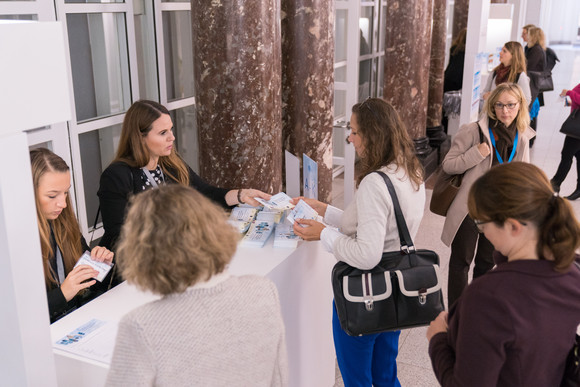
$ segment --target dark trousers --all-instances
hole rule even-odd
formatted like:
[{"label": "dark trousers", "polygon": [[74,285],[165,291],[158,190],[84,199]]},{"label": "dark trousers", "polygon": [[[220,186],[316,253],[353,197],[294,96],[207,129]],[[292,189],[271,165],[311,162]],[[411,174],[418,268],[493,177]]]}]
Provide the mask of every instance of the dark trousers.
[{"label": "dark trousers", "polygon": [[492,254],[495,248],[484,235],[480,234],[473,220],[468,216],[466,216],[459,228],[451,245],[451,253],[449,267],[448,290],[448,309],[459,298],[468,282],[468,273],[471,264],[475,257],[475,264],[473,277],[476,278],[484,274],[493,268],[494,264]]},{"label": "dark trousers", "polygon": [[[531,119],[530,123],[530,127],[535,131],[537,132],[537,118],[539,117],[534,117],[536,118]],[[529,147],[531,148],[533,145],[537,136],[537,135],[530,139],[529,142]]]},{"label": "dark trousers", "polygon": [[576,159],[576,165],[578,174],[577,179],[577,189],[580,189],[580,140],[566,135],[563,147],[561,153],[561,160],[559,165],[557,171],[552,180],[559,186],[565,179],[571,167],[573,161],[573,157],[577,158]]}]

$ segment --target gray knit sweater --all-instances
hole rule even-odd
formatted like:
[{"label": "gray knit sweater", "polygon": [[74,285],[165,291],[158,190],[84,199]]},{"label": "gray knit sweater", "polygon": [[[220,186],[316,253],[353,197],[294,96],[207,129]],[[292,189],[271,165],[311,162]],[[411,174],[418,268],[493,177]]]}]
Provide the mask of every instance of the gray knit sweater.
[{"label": "gray knit sweater", "polygon": [[107,383],[108,386],[286,386],[288,377],[287,358],[284,327],[276,287],[269,279],[256,276],[229,277],[230,278],[210,288],[191,288],[184,293],[168,296],[135,309],[121,319]]}]

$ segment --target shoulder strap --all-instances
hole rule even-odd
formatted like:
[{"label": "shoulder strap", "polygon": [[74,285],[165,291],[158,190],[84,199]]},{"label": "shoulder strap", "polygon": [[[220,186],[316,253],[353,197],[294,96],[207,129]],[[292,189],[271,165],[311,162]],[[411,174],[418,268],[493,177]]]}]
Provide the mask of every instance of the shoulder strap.
[{"label": "shoulder strap", "polygon": [[485,138],[482,130],[479,124],[479,122],[476,122],[476,123],[478,127],[479,136],[480,140],[480,144],[485,142]]},{"label": "shoulder strap", "polygon": [[520,78],[521,72],[519,72],[519,74],[518,72],[514,83],[518,83]]},{"label": "shoulder strap", "polygon": [[400,240],[401,246],[401,250],[407,253],[415,251],[415,248],[406,224],[406,222],[402,213],[396,193],[393,185],[391,180],[386,174],[381,171],[374,171],[382,177],[387,187],[392,199]]}]

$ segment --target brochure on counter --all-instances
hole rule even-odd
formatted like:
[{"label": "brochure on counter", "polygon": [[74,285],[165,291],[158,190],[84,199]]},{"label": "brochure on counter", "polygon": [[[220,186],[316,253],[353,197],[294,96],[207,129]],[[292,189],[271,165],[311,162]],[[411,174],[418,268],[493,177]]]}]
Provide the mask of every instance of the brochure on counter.
[{"label": "brochure on counter", "polygon": [[242,246],[263,247],[266,242],[272,233],[275,226],[275,222],[266,221],[254,220],[251,224],[246,234],[242,239],[241,244]]},{"label": "brochure on counter", "polygon": [[303,239],[293,233],[293,225],[288,223],[281,223],[276,226],[274,234],[274,242],[273,246],[281,248],[296,248],[299,241]]},{"label": "brochure on counter", "polygon": [[66,335],[53,344],[54,348],[61,350],[107,364],[110,364],[112,358],[118,326],[117,322],[104,321],[96,319],[92,319],[86,323]]}]

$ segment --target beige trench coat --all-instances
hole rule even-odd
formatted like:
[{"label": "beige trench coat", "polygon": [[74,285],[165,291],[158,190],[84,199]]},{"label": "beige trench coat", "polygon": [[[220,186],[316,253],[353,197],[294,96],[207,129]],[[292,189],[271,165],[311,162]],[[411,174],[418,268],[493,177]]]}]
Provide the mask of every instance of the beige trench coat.
[{"label": "beige trench coat", "polygon": [[[468,213],[467,204],[468,193],[473,183],[492,167],[493,153],[485,157],[482,156],[478,149],[480,138],[476,122],[463,125],[453,139],[450,149],[442,164],[443,170],[449,174],[459,174],[465,172],[460,189],[450,207],[447,213],[441,238],[445,245],[450,246],[461,224]],[[535,132],[528,127],[524,133],[520,135],[513,161],[529,162],[529,140],[535,136]],[[484,115],[479,121],[485,141],[493,152],[488,127],[488,116]]]}]

